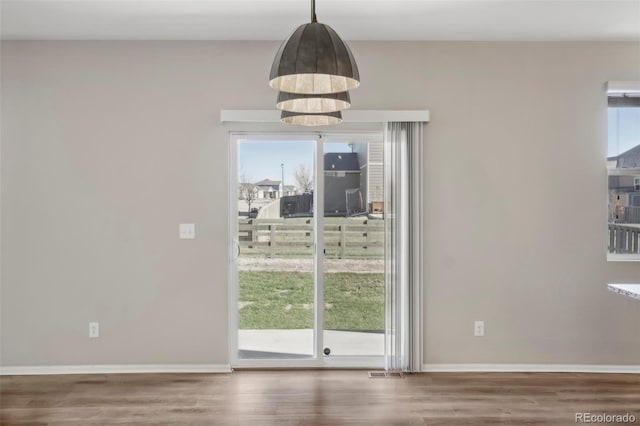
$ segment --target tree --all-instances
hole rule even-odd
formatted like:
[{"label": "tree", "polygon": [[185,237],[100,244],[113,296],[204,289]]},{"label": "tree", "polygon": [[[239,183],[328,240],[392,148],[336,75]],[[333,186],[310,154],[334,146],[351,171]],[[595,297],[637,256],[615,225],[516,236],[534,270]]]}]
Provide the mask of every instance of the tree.
[{"label": "tree", "polygon": [[247,205],[247,211],[251,213],[251,206],[252,202],[256,199],[257,194],[255,190],[255,185],[249,181],[249,180],[243,173],[240,177],[239,192],[240,199],[244,200]]},{"label": "tree", "polygon": [[302,192],[311,192],[313,189],[313,181],[311,171],[312,170],[303,164],[301,164],[294,170],[294,178],[296,182],[298,189]]}]

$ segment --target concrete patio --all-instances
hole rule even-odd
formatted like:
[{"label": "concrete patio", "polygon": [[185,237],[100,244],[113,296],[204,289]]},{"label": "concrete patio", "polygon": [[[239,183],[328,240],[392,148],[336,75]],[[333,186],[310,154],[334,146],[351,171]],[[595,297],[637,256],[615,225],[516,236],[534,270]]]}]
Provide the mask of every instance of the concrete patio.
[{"label": "concrete patio", "polygon": [[[249,330],[245,329],[238,332],[238,347],[242,354],[249,358],[290,358],[309,357],[313,356],[313,329],[294,329],[290,330],[276,329],[257,329]],[[384,332],[365,332],[324,330],[324,347],[331,348],[331,355],[342,356],[384,356]]]}]

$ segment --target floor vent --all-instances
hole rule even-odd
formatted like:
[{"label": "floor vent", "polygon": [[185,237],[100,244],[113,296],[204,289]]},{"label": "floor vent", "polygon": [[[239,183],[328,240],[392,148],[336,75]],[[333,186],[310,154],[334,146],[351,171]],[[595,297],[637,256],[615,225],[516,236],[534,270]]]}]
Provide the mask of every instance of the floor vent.
[{"label": "floor vent", "polygon": [[399,372],[394,372],[374,371],[370,371],[369,373],[368,371],[369,378],[401,378],[403,377],[403,373]]}]

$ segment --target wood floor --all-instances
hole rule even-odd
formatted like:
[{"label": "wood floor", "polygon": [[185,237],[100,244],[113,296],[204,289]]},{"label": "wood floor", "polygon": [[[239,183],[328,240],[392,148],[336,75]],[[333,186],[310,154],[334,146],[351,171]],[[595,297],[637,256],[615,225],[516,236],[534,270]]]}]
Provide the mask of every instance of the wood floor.
[{"label": "wood floor", "polygon": [[575,412],[618,414],[632,413],[640,426],[640,375],[616,374],[496,373],[417,374],[398,378],[368,378],[366,371],[241,371],[230,374],[145,374],[45,376],[5,376],[0,379],[1,393],[0,423],[4,426],[21,425],[248,425],[256,426],[283,425],[385,425],[575,425]]}]

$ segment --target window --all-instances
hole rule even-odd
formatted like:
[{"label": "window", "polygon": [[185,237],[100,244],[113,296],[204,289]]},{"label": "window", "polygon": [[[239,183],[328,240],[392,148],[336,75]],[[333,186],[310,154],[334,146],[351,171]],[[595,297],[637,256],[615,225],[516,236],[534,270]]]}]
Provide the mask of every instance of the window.
[{"label": "window", "polygon": [[610,90],[608,100],[608,156],[607,160],[609,201],[608,234],[608,260],[640,260],[640,193],[640,136],[640,90]]}]

